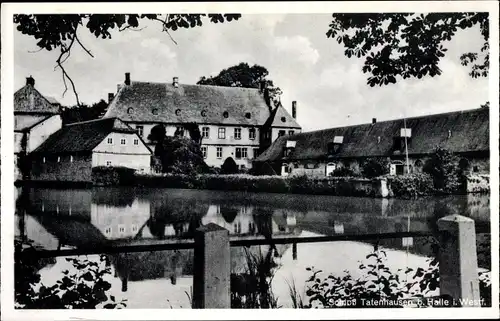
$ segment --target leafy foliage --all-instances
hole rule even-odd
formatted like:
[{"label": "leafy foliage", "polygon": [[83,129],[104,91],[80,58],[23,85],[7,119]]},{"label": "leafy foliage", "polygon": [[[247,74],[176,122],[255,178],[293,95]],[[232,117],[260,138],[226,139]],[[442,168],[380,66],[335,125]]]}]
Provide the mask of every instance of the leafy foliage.
[{"label": "leafy foliage", "polygon": [[357,177],[361,176],[359,172],[356,171],[349,166],[340,166],[334,169],[330,174],[331,177]]},{"label": "leafy foliage", "polygon": [[[312,274],[306,283],[307,287],[306,295],[309,301],[304,308],[338,308],[403,307],[409,303],[411,299],[420,299],[414,303],[419,307],[428,307],[432,305],[425,297],[431,296],[439,290],[439,264],[436,258],[427,259],[428,266],[424,268],[420,267],[415,270],[410,268],[393,271],[386,264],[386,252],[375,245],[374,251],[366,256],[366,260],[359,265],[360,277],[354,278],[347,270],[343,276],[328,275],[325,279],[319,276],[322,271],[312,268],[307,268]],[[480,294],[485,306],[491,306],[491,284],[488,273],[479,273]],[[364,302],[371,300],[379,302],[380,306],[369,306]]]},{"label": "leafy foliage", "polygon": [[433,181],[432,177],[428,174],[422,173],[424,174],[412,174],[391,176],[387,177],[392,194],[396,197],[409,198],[414,198],[419,196],[432,195],[436,192],[433,187]]},{"label": "leafy foliage", "polygon": [[90,106],[83,104],[79,106],[75,106],[68,108],[63,108],[61,115],[63,125],[79,122],[97,119],[106,112],[108,105],[104,100],[101,100],[97,103],[95,103]]},{"label": "leafy foliage", "polygon": [[237,174],[238,172],[238,167],[236,163],[232,157],[227,157],[221,167],[221,173],[224,174]]},{"label": "leafy foliage", "polygon": [[386,158],[369,158],[365,160],[364,160],[362,164],[361,165],[361,171],[363,176],[368,178],[372,178],[388,174],[389,172],[389,167],[390,161]]},{"label": "leafy foliage", "polygon": [[[93,309],[101,307],[108,309],[126,307],[125,301],[117,302],[114,296],[106,294],[111,287],[111,284],[105,280],[105,276],[111,275],[111,266],[105,255],[100,255],[98,263],[87,259],[80,259],[66,258],[67,261],[71,263],[74,268],[75,272],[71,272],[68,270],[63,271],[63,277],[51,286],[47,286],[42,283],[38,270],[45,265],[43,262],[29,257],[16,255],[15,262],[15,300],[17,308],[34,309]],[[17,254],[22,249],[23,243],[17,240],[15,245]],[[56,262],[52,259],[51,264]]]},{"label": "leafy foliage", "polygon": [[171,37],[169,31],[192,28],[202,26],[207,19],[210,23],[222,23],[240,19],[241,14],[176,14],[16,14],[13,19],[18,31],[36,39],[38,47],[42,50],[52,51],[56,49],[60,50],[60,54],[56,62],[61,71],[65,87],[64,94],[67,90],[66,80],[70,82],[78,105],[80,105],[78,94],[74,82],[63,67],[64,62],[70,57],[72,48],[75,43],[81,47],[86,53],[93,57],[92,53],[88,50],[80,40],[78,31],[83,29],[98,38],[105,39],[111,39],[113,30],[123,31],[128,29],[135,30],[140,30],[141,22],[145,20],[154,21],[162,25],[162,31],[167,33]]},{"label": "leafy foliage", "polygon": [[201,77],[197,84],[204,85],[209,85],[233,87],[258,88],[263,85],[267,88],[269,96],[268,98],[276,104],[279,102],[279,97],[282,93],[281,89],[275,86],[272,80],[267,79],[269,74],[268,70],[264,67],[256,64],[250,67],[248,63],[243,63],[224,69],[215,77]]},{"label": "leafy foliage", "polygon": [[430,159],[424,164],[423,171],[431,175],[433,179],[434,187],[437,191],[446,194],[459,192],[463,191],[465,178],[463,171],[460,169],[458,156],[440,147],[436,147],[436,148]]},{"label": "leafy foliage", "polygon": [[433,77],[442,73],[438,65],[441,58],[445,56],[447,49],[444,44],[455,36],[457,31],[478,26],[484,43],[479,53],[475,52],[464,53],[460,58],[462,65],[471,67],[470,76],[474,78],[487,76],[489,67],[489,14],[485,13],[461,12],[463,13],[430,13],[424,14],[402,13],[336,13],[332,15],[332,21],[326,34],[328,38],[334,39],[345,48],[344,54],[348,57],[364,58],[363,72],[370,74],[366,82],[371,86],[395,83],[398,76],[404,79],[415,77],[420,79],[425,76]]}]

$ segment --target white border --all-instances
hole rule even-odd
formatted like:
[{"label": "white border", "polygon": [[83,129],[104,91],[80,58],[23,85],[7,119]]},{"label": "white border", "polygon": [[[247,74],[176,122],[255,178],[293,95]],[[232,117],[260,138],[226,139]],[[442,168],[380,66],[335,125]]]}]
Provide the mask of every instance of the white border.
[{"label": "white border", "polygon": [[[120,320],[143,319],[207,319],[214,320],[243,318],[247,320],[262,319],[327,319],[344,318],[371,319],[375,318],[398,319],[433,318],[453,319],[458,316],[465,319],[476,318],[499,318],[498,304],[499,274],[498,232],[499,224],[499,142],[499,68],[498,64],[499,50],[498,20],[499,16],[497,1],[420,1],[416,2],[396,1],[373,2],[361,1],[356,2],[307,2],[182,3],[17,3],[2,3],[2,28],[1,77],[2,107],[1,128],[2,132],[1,151],[1,203],[3,207],[1,219],[2,255],[1,291],[2,317],[7,320],[54,320],[75,318]],[[492,261],[492,308],[430,309],[367,309],[303,310],[291,310],[283,309],[262,311],[256,310],[129,310],[57,310],[17,311],[13,309],[13,254],[14,196],[13,181],[14,177],[13,160],[13,35],[15,31],[12,21],[13,13],[78,13],[82,12],[109,13],[192,12],[243,13],[311,13],[356,12],[422,12],[423,8],[425,12],[446,11],[488,11],[490,15],[490,46],[491,65],[489,77],[490,95],[491,205]]]}]

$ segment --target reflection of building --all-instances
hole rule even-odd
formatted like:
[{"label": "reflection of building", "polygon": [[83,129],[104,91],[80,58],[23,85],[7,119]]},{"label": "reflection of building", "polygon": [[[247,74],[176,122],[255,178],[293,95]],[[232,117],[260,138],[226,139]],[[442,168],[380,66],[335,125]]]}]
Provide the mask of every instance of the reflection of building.
[{"label": "reflection of building", "polygon": [[405,126],[404,119],[378,122],[374,119],[372,123],[307,132],[279,138],[263,153],[255,160],[257,165],[267,162],[275,168],[276,172],[285,175],[294,175],[327,176],[339,167],[348,167],[355,171],[359,171],[361,161],[368,157],[378,157],[389,158],[391,163],[390,170],[392,175],[403,174],[405,170],[405,158],[406,144],[408,152],[410,172],[421,172],[426,161],[438,146],[457,154],[461,157],[460,166],[466,171],[489,173],[489,108],[477,109],[418,117],[408,118]]},{"label": "reflection of building", "polygon": [[99,166],[127,167],[137,170],[150,170],[150,157],[152,152],[134,130],[118,119],[109,118],[70,124],[65,126],[52,135],[31,154],[32,164],[32,170],[31,175],[33,180],[66,181],[81,181],[88,182],[92,181],[92,168]]},{"label": "reflection of building", "polygon": [[53,133],[60,129],[62,125],[62,121],[60,115],[59,104],[49,97],[43,96],[35,87],[35,80],[31,77],[27,77],[25,86],[14,93],[14,118],[15,122],[14,127],[15,179],[17,180],[22,178],[19,166],[23,166],[18,161],[18,156],[22,153],[30,153],[35,149]]},{"label": "reflection of building", "polygon": [[126,73],[124,83],[118,85],[118,91],[111,102],[104,117],[118,117],[137,130],[143,138],[147,139],[153,127],[159,124],[164,125],[168,136],[172,136],[176,133],[182,136],[190,136],[183,126],[188,123],[196,123],[203,137],[202,142],[202,149],[207,165],[220,167],[227,158],[232,157],[240,167],[251,167],[252,161],[262,149],[267,148],[278,136],[292,133],[300,132],[301,128],[295,120],[296,112],[295,102],[292,108],[292,117],[281,104],[276,107],[269,98],[265,89],[181,84],[176,76],[171,83],[159,83],[131,81],[130,73]]}]

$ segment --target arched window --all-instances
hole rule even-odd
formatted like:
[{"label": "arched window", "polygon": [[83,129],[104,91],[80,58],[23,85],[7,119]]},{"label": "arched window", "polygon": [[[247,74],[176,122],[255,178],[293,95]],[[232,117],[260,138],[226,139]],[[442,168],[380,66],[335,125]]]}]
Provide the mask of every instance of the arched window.
[{"label": "arched window", "polygon": [[228,118],[229,114],[226,110],[225,112],[224,110],[223,115],[224,118]]},{"label": "arched window", "polygon": [[181,110],[180,109],[176,109],[175,114],[177,116],[179,116],[181,112]]},{"label": "arched window", "polygon": [[206,110],[202,110],[201,113],[202,117],[206,117],[207,113]]},{"label": "arched window", "polygon": [[130,114],[132,114],[134,111],[134,109],[130,107],[130,108],[127,109],[127,113]]},{"label": "arched window", "polygon": [[158,110],[159,109],[155,108],[153,109],[152,110],[152,114],[154,115],[158,115]]}]

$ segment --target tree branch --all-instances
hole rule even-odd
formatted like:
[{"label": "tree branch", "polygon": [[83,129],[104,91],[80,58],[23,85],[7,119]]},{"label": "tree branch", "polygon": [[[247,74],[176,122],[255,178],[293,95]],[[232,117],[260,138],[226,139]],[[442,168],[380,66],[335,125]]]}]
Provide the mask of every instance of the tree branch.
[{"label": "tree branch", "polygon": [[77,105],[80,106],[80,102],[78,94],[74,83],[72,79],[68,74],[65,69],[63,65],[65,61],[69,58],[71,53],[71,49],[74,43],[77,38],[76,33],[77,26],[75,26],[74,34],[68,46],[64,45],[61,45],[61,52],[56,61],[58,63],[54,69],[61,68],[63,82],[65,89],[62,95],[64,97],[68,89],[67,85],[66,80],[69,80],[71,85],[77,101]]},{"label": "tree branch", "polygon": [[168,22],[169,16],[168,14],[167,14],[164,20],[157,18],[151,18],[151,20],[159,21],[162,25],[163,29],[163,31],[167,33],[167,34],[170,38],[172,42],[176,45],[178,45],[178,44],[173,38],[171,34],[169,33],[168,28],[167,26],[169,21]]}]

